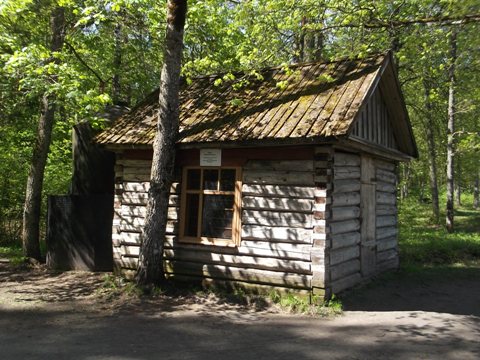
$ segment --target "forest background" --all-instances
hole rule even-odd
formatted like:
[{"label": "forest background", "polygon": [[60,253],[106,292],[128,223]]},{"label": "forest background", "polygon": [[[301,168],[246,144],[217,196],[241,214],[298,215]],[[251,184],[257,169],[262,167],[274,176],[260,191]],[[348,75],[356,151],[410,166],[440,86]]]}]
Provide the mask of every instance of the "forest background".
[{"label": "forest background", "polygon": [[[479,120],[480,80],[480,0],[422,0],[365,1],[361,0],[214,0],[194,1],[190,0],[186,25],[182,75],[188,82],[203,74],[224,73],[227,80],[236,71],[254,71],[268,66],[313,61],[326,61],[342,57],[362,57],[392,49],[420,154],[419,159],[399,168],[399,195],[402,202],[411,201],[428,204],[430,210],[428,224],[442,224],[447,186],[447,152],[454,158],[453,172],[457,206],[463,201],[474,208],[479,208],[480,146]],[[158,86],[164,45],[166,6],[162,0],[1,0],[0,5],[0,243],[20,243],[26,185],[44,97],[53,96],[56,106],[52,136],[46,167],[42,199],[45,204],[46,195],[68,193],[71,175],[71,130],[73,125],[87,118],[95,128],[105,126],[98,116],[110,103],[131,107]],[[59,51],[51,51],[52,33],[50,23],[53,11],[59,8],[65,13],[64,43]]]}]

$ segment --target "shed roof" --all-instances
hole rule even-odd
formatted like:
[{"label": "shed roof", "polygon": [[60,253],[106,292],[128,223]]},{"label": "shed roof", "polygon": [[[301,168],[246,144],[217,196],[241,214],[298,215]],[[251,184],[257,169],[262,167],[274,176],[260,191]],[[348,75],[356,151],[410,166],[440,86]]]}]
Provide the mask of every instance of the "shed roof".
[{"label": "shed roof", "polygon": [[[196,78],[188,85],[183,86],[180,95],[180,134],[178,142],[183,144],[202,143],[245,143],[262,140],[297,140],[301,143],[347,136],[351,130],[358,114],[366,100],[370,96],[387,66],[391,66],[391,57],[388,53],[357,60],[346,59],[323,63],[313,63],[270,68],[254,73],[237,73],[231,80],[222,75],[215,75]],[[97,135],[96,140],[99,144],[116,145],[152,145],[155,136],[158,104],[158,89],[126,114],[121,117],[109,128]],[[400,121],[404,122],[405,134],[413,138],[409,148],[404,152],[412,156],[416,155],[416,148],[397,80],[393,86],[404,115]]]}]

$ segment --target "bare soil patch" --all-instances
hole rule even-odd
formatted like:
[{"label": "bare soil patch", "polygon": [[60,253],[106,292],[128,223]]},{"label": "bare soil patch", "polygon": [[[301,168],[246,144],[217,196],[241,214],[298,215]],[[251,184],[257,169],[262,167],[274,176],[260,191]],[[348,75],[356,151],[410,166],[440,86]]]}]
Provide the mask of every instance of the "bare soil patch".
[{"label": "bare soil patch", "polygon": [[34,269],[16,269],[0,261],[0,353],[2,359],[248,359],[318,359],[322,358],[343,359],[480,359],[480,285],[478,273],[465,271],[457,274],[395,274],[384,277],[366,287],[350,292],[343,300],[346,310],[343,315],[333,318],[316,318],[286,313],[265,303],[235,303],[211,294],[183,294],[142,297],[118,296],[103,292],[104,274],[80,272],[52,273],[40,266]]}]

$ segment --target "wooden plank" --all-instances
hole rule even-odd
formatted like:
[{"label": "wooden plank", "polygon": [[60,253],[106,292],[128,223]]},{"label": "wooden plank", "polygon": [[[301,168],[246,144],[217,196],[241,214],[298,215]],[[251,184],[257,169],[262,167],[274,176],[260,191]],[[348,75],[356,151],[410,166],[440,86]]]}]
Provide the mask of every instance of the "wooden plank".
[{"label": "wooden plank", "polygon": [[396,194],[389,193],[378,191],[377,191],[375,195],[377,204],[391,205],[395,205],[396,203]]},{"label": "wooden plank", "polygon": [[360,165],[360,157],[358,154],[354,154],[336,151],[334,154],[334,165],[337,166],[345,167],[346,166],[351,167],[351,166],[355,167],[359,167]]},{"label": "wooden plank", "polygon": [[310,257],[311,245],[284,243],[280,243],[261,241],[242,240],[241,245],[237,247],[215,246],[211,245],[207,246],[196,244],[181,243],[177,241],[167,240],[165,243],[165,249],[187,249],[198,252],[201,251],[206,251],[210,253],[227,254],[240,255],[255,256],[289,260],[293,260],[310,261]]},{"label": "wooden plank", "polygon": [[[129,221],[121,220],[119,226],[121,232],[136,232],[141,233],[143,226],[144,220],[141,218],[135,218],[139,220]],[[169,234],[177,233],[178,231],[178,222],[174,221],[176,222],[169,221],[168,223],[167,221],[166,232]]]},{"label": "wooden plank", "polygon": [[381,169],[377,169],[376,172],[376,179],[377,181],[381,181],[392,184],[396,185],[396,177],[395,173],[388,171],[383,170]]},{"label": "wooden plank", "polygon": [[116,165],[120,165],[124,167],[144,168],[151,168],[152,162],[151,160],[130,159],[117,159],[116,161]]},{"label": "wooden plank", "polygon": [[299,274],[294,274],[282,272],[277,272],[265,270],[240,268],[231,266],[212,265],[208,265],[200,263],[195,263],[172,261],[166,261],[166,269],[168,273],[172,273],[190,275],[201,276],[218,279],[232,280],[271,285],[278,285],[282,286],[307,289],[311,287],[311,275]]},{"label": "wooden plank", "polygon": [[116,261],[116,266],[117,266],[123,269],[134,270],[134,272],[137,268],[138,264],[138,258],[134,257],[126,257],[122,256],[121,258]]},{"label": "wooden plank", "polygon": [[[145,182],[124,182],[120,185],[122,185],[122,190],[126,192],[147,193],[148,193],[150,187],[150,183],[147,181],[143,181]],[[180,183],[178,182],[174,182],[171,186],[170,192],[173,194],[181,192],[180,191]]]},{"label": "wooden plank", "polygon": [[396,248],[398,244],[397,238],[395,236],[393,237],[385,238],[378,241],[377,242],[377,252],[379,252],[387,250]]},{"label": "wooden plank", "polygon": [[122,254],[122,256],[127,255],[138,257],[140,252],[140,246],[138,245],[133,246],[131,245],[122,245],[120,248],[120,250]]},{"label": "wooden plank", "polygon": [[263,209],[279,210],[300,211],[308,212],[312,211],[313,207],[313,199],[300,199],[278,198],[255,197],[253,196],[243,196],[242,201],[242,209],[254,209],[258,210]]},{"label": "wooden plank", "polygon": [[132,173],[127,173],[122,176],[123,181],[134,182],[145,182],[150,181],[150,174]]},{"label": "wooden plank", "polygon": [[242,224],[266,225],[271,226],[284,226],[295,227],[310,228],[312,225],[312,215],[303,213],[282,212],[268,211],[244,210],[242,212]]},{"label": "wooden plank", "polygon": [[396,226],[397,222],[396,216],[392,216],[389,215],[385,216],[377,216],[376,223],[376,227],[378,228],[385,227]]},{"label": "wooden plank", "polygon": [[352,274],[360,272],[360,263],[359,259],[354,259],[347,261],[340,264],[336,265],[330,267],[330,271],[331,281],[339,280],[340,279],[348,276]]},{"label": "wooden plank", "polygon": [[295,171],[304,172],[313,172],[314,168],[314,164],[313,160],[286,160],[282,161],[276,160],[249,160],[242,169],[245,171],[255,170],[270,171],[284,171],[291,172]]},{"label": "wooden plank", "polygon": [[273,240],[293,242],[304,243],[311,243],[312,230],[298,228],[280,227],[259,226],[255,225],[242,225],[242,239],[246,238],[250,239]]},{"label": "wooden plank", "polygon": [[376,237],[377,241],[382,239],[392,237],[396,237],[398,231],[396,227],[383,227],[385,228],[380,228],[377,230]]},{"label": "wooden plank", "polygon": [[146,175],[150,176],[151,170],[151,168],[149,167],[123,167],[123,175],[133,175],[137,174],[142,175]]},{"label": "wooden plank", "polygon": [[268,197],[277,197],[300,198],[305,198],[312,199],[314,195],[315,189],[314,187],[295,186],[281,185],[270,185],[248,184],[243,183],[242,188],[242,195],[252,195]]},{"label": "wooden plank", "polygon": [[333,221],[338,221],[350,219],[355,219],[359,218],[360,214],[360,207],[356,206],[351,206],[349,207],[335,207],[331,209],[332,214],[331,219]]},{"label": "wooden plank", "polygon": [[397,213],[397,209],[395,205],[381,204],[376,204],[376,212],[377,216],[382,215],[392,215]]},{"label": "wooden plank", "polygon": [[360,274],[361,273],[355,273],[353,274],[348,276],[337,280],[331,283],[331,289],[332,293],[337,294],[342,291],[352,287],[360,283],[362,278]]},{"label": "wooden plank", "polygon": [[165,249],[164,253],[166,260],[187,262],[200,262],[206,265],[210,264],[214,265],[233,266],[241,268],[256,269],[261,269],[278,272],[285,272],[303,274],[311,274],[311,263],[308,261],[301,261],[277,259],[265,257],[251,256],[232,254],[223,254],[204,251],[198,251],[179,248],[174,249]]},{"label": "wooden plank", "polygon": [[339,248],[352,246],[360,243],[360,232],[356,231],[354,232],[340,234],[336,234],[332,235],[331,236],[332,249],[337,249]]},{"label": "wooden plank", "polygon": [[126,244],[136,245],[134,244],[140,245],[141,238],[141,234],[137,232],[121,232],[118,234],[113,234],[112,236],[112,240],[114,240],[119,243],[119,245],[123,244],[128,245]]},{"label": "wooden plank", "polygon": [[360,177],[360,169],[359,167],[349,166],[342,167],[334,166],[334,178],[335,180],[348,179],[359,179]]},{"label": "wooden plank", "polygon": [[396,194],[396,186],[395,184],[378,181],[376,184],[376,187],[377,191],[392,193]]},{"label": "wooden plank", "polygon": [[353,246],[349,247],[332,250],[330,252],[330,266],[346,262],[347,261],[354,259],[359,258],[360,254],[360,250],[359,246]]},{"label": "wooden plank", "polygon": [[380,169],[385,170],[394,173],[396,168],[396,166],[394,162],[389,162],[378,159],[375,159],[375,165],[377,169]]},{"label": "wooden plank", "polygon": [[361,204],[360,203],[360,193],[358,192],[350,192],[346,193],[342,193],[334,194],[332,196],[332,207],[352,206]]},{"label": "wooden plank", "polygon": [[387,261],[396,259],[398,257],[398,253],[396,249],[390,249],[385,251],[379,252],[377,254],[377,260],[379,263]]},{"label": "wooden plank", "polygon": [[345,179],[341,180],[337,179],[334,179],[333,186],[333,194],[339,193],[352,192],[359,192],[360,190],[361,181],[358,179]]},{"label": "wooden plank", "polygon": [[246,183],[257,184],[280,185],[307,185],[312,186],[314,183],[314,177],[313,172],[301,172],[279,171],[250,170],[249,170],[243,172],[243,182]]},{"label": "wooden plank", "polygon": [[375,196],[376,192],[375,185],[372,181],[374,179],[375,173],[374,159],[370,156],[362,155],[361,160],[362,164],[361,168],[362,172],[361,178],[362,182],[361,189],[361,202],[360,206],[361,212],[361,247],[361,272],[362,276],[369,276],[375,272],[376,263],[375,252],[376,230],[376,203]]},{"label": "wooden plank", "polygon": [[360,221],[357,219],[353,219],[349,220],[331,222],[329,223],[330,233],[333,234],[338,234],[347,233],[359,230],[360,228]]},{"label": "wooden plank", "polygon": [[[122,205],[121,210],[121,215],[119,216],[126,217],[145,217],[146,215],[146,206],[142,205]],[[179,208],[177,207],[169,207],[168,210],[167,219],[170,220],[177,220],[179,216]]]},{"label": "wooden plank", "polygon": [[[124,192],[121,197],[121,201],[122,205],[128,205],[126,204],[135,205],[146,205],[148,201],[148,194],[144,193],[130,193]],[[179,206],[180,202],[180,198],[179,195],[170,195],[169,198],[169,206]]]}]

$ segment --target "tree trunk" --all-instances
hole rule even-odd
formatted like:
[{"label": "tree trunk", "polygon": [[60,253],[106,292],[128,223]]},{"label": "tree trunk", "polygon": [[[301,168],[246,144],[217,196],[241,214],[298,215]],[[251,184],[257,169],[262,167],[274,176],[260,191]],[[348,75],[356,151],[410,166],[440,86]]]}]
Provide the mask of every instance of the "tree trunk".
[{"label": "tree trunk", "polygon": [[455,189],[455,202],[457,206],[462,206],[461,197],[461,190],[462,192],[461,185],[462,187],[461,178],[461,168],[460,159],[458,156],[455,163],[456,167],[456,180],[454,181]]},{"label": "tree trunk", "polygon": [[447,192],[446,215],[446,227],[448,232],[453,232],[454,228],[454,152],[455,112],[455,89],[456,83],[455,70],[455,66],[457,55],[457,30],[453,28],[450,37],[450,64],[448,72],[449,80],[448,112],[447,148]]},{"label": "tree trunk", "polygon": [[480,171],[477,170],[474,186],[474,195],[473,204],[474,208],[478,210],[480,207]]},{"label": "tree trunk", "polygon": [[159,284],[164,280],[163,257],[163,248],[166,230],[169,191],[173,181],[175,156],[175,145],[178,134],[179,104],[179,82],[183,44],[183,36],[187,7],[187,0],[168,0],[167,25],[163,63],[160,84],[159,109],[157,129],[153,147],[153,155],[149,195],[145,223],[143,230],[136,280],[138,285],[154,285]]},{"label": "tree trunk", "polygon": [[409,193],[410,170],[410,165],[409,163],[406,163],[402,164],[402,184],[400,194],[401,192],[401,199],[403,200],[407,198]]},{"label": "tree trunk", "polygon": [[114,40],[115,38],[114,50],[113,67],[114,73],[112,81],[112,98],[113,104],[118,105],[121,103],[121,88],[120,77],[122,58],[122,43],[121,39],[122,33],[122,29],[120,21],[121,21],[120,16],[118,16],[117,19],[118,22],[115,27],[114,32]]},{"label": "tree trunk", "polygon": [[434,133],[433,128],[434,130],[435,126],[433,119],[433,111],[431,102],[429,97],[431,88],[427,81],[425,79],[423,82],[425,94],[425,100],[426,114],[427,120],[425,128],[426,132],[428,153],[429,171],[430,188],[432,200],[432,209],[433,219],[435,223],[439,223],[439,193],[438,189],[436,153]]},{"label": "tree trunk", "polygon": [[[27,182],[23,218],[23,230],[22,234],[23,246],[23,251],[25,256],[37,259],[41,258],[39,242],[42,193],[44,174],[51,138],[54,120],[56,95],[46,93],[42,96],[41,103],[41,109],[36,138]],[[65,17],[63,7],[55,7],[51,13],[50,22],[52,36],[50,48],[52,53],[61,51],[63,46]],[[53,74],[48,81],[53,84],[57,78]],[[52,56],[49,61],[53,62],[58,60]]]}]

